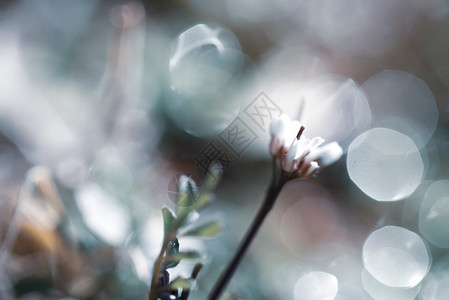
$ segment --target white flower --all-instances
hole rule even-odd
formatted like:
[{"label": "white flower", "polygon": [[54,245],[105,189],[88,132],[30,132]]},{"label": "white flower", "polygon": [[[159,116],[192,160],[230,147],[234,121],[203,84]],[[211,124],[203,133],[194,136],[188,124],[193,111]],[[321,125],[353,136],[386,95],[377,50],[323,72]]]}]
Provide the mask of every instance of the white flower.
[{"label": "white flower", "polygon": [[303,136],[304,127],[297,121],[291,121],[287,114],[283,114],[277,119],[273,120],[270,126],[270,136],[271,134],[270,151],[271,155],[279,159],[284,170],[299,178],[308,178],[315,174],[319,168],[329,165],[335,162],[342,156],[343,152],[342,148],[335,142],[321,146],[325,140],[320,137],[316,137],[309,139]]},{"label": "white flower", "polygon": [[271,137],[270,150],[270,155],[275,156],[280,154],[284,155],[289,149],[298,132],[302,127],[301,123],[297,121],[292,121],[288,115],[284,113],[278,118],[273,120],[270,124],[270,133]]},{"label": "white flower", "polygon": [[304,160],[304,158],[308,158],[308,154],[317,149],[324,141],[324,139],[320,137],[315,137],[310,140],[304,137],[298,139],[294,139],[292,145],[286,155],[284,160],[285,164],[283,169],[289,172],[293,172],[300,162]]}]

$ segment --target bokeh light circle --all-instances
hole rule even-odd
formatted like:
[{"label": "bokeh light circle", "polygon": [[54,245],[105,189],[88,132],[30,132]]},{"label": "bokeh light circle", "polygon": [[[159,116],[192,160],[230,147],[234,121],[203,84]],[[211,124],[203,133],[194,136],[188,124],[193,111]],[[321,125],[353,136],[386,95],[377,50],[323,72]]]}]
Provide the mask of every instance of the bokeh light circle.
[{"label": "bokeh light circle", "polygon": [[333,300],[336,296],[338,292],[338,282],[337,278],[333,275],[325,272],[315,271],[307,274],[301,277],[297,282],[294,289],[294,300]]},{"label": "bokeh light circle", "polygon": [[169,62],[170,87],[166,95],[168,99],[166,103],[168,112],[171,118],[178,127],[195,136],[202,137],[216,135],[225,129],[235,118],[240,108],[240,99],[234,95],[237,91],[242,78],[243,71],[250,61],[242,52],[238,40],[230,30],[221,27],[198,24],[181,33],[174,42]]},{"label": "bokeh light circle", "polygon": [[428,275],[423,282],[421,290],[419,295],[419,299],[424,300],[435,300],[446,299],[449,294],[449,257],[447,256],[440,259],[432,268]]},{"label": "bokeh light circle", "polygon": [[362,88],[366,95],[371,109],[373,126],[376,127],[387,127],[398,131],[410,137],[420,149],[423,148],[434,132],[438,121],[439,115],[434,96],[429,88],[424,81],[410,74],[401,71],[393,70],[386,70],[377,74],[370,78],[362,84]]},{"label": "bokeh light circle", "polygon": [[404,228],[395,226],[385,226],[371,233],[364,243],[363,250],[363,261],[365,268],[376,280],[389,287],[413,287],[420,283],[429,270],[431,262],[430,254],[422,239],[415,233]]},{"label": "bokeh light circle", "polygon": [[363,269],[362,276],[362,283],[366,291],[376,300],[414,300],[420,290],[421,286],[419,284],[414,287],[409,288],[399,287],[390,287],[383,284],[374,278],[370,273]]},{"label": "bokeh light circle", "polygon": [[392,129],[382,128],[374,128],[357,137],[349,146],[347,158],[347,170],[352,181],[366,194],[372,198],[379,201],[396,201],[408,197],[417,187],[420,183],[423,176],[424,166],[418,149],[411,139],[405,135]]},{"label": "bokeh light circle", "polygon": [[93,183],[87,183],[78,189],[75,194],[75,199],[82,217],[88,228],[97,235],[100,239],[109,244],[115,246],[123,246],[131,231],[131,219],[124,205],[118,201],[112,196],[104,191],[101,187]]},{"label": "bokeh light circle", "polygon": [[336,141],[346,150],[350,143],[355,137],[369,128],[371,124],[371,115],[369,106],[366,98],[357,83],[350,78],[329,74],[317,78],[307,83],[301,90],[299,97],[300,121],[306,125],[306,133],[310,136],[321,136],[327,140]]},{"label": "bokeh light circle", "polygon": [[237,74],[241,71],[244,61],[244,57],[241,51],[239,42],[232,32],[222,27],[214,27],[203,24],[198,24],[183,32],[176,40],[173,46],[169,64],[172,88],[185,95],[190,96],[211,96],[215,97],[217,92],[222,91],[226,86],[230,84]]},{"label": "bokeh light circle", "polygon": [[424,197],[419,213],[419,227],[422,234],[428,241],[437,246],[443,248],[449,248],[449,180],[442,180],[434,183],[429,187]]},{"label": "bokeh light circle", "polygon": [[169,95],[170,101],[166,102],[168,112],[170,117],[177,127],[196,137],[208,137],[217,135],[226,129],[236,117],[240,110],[239,103],[236,101],[225,102],[229,99],[202,99],[198,97],[189,98],[173,91],[171,91]]}]

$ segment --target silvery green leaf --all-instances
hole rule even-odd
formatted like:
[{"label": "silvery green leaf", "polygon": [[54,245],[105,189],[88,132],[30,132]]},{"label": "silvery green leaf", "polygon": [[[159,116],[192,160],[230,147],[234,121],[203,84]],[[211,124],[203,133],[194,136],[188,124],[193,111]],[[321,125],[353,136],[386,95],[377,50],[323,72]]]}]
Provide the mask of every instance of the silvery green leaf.
[{"label": "silvery green leaf", "polygon": [[181,219],[180,227],[186,226],[194,223],[198,220],[200,215],[199,214],[197,211],[193,210],[186,215],[182,221]]},{"label": "silvery green leaf", "polygon": [[[166,253],[167,257],[175,255],[178,253],[179,253],[179,243],[177,237],[176,239],[169,242],[167,246]],[[167,261],[167,262],[163,264],[162,269],[164,270],[175,267],[178,265],[179,261]]]},{"label": "silvery green leaf", "polygon": [[175,220],[176,220],[176,216],[174,214],[169,208],[165,207],[161,209],[163,210],[162,211],[164,224],[164,233],[166,238],[167,238],[171,231]]},{"label": "silvery green leaf", "polygon": [[195,251],[186,251],[184,252],[179,252],[175,254],[171,255],[168,256],[164,258],[164,262],[168,264],[168,263],[172,263],[176,262],[176,264],[180,262],[183,259],[197,259],[201,258],[201,254]]},{"label": "silvery green leaf", "polygon": [[192,284],[192,280],[180,277],[176,277],[169,285],[171,289],[178,289],[180,288],[184,290],[188,290],[191,288]]},{"label": "silvery green leaf", "polygon": [[222,227],[220,222],[216,221],[211,221],[209,222],[189,230],[187,232],[183,233],[183,236],[189,236],[208,237],[213,237],[219,233],[221,231]]}]

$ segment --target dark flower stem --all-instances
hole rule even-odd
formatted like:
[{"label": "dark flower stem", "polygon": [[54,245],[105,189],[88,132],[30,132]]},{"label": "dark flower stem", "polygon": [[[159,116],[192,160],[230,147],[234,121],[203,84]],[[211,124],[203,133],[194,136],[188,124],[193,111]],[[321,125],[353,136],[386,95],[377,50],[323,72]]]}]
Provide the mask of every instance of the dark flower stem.
[{"label": "dark flower stem", "polygon": [[254,238],[261,226],[265,218],[274,205],[274,203],[282,188],[289,178],[289,174],[283,172],[276,177],[276,167],[274,164],[273,173],[273,180],[268,190],[264,201],[244,238],[239,247],[238,250],[232,260],[219,278],[212,290],[209,296],[209,300],[217,300],[229,282]]}]

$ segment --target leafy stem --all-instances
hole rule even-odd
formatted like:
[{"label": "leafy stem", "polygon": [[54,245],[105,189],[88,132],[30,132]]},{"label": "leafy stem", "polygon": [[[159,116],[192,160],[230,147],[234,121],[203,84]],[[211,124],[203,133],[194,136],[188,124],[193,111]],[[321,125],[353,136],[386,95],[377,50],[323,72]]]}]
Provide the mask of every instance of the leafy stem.
[{"label": "leafy stem", "polygon": [[182,259],[196,259],[201,258],[200,252],[192,251],[180,251],[179,248],[178,236],[186,236],[207,238],[212,237],[221,231],[221,224],[217,221],[213,220],[196,226],[190,226],[198,217],[198,212],[210,203],[211,193],[217,184],[219,172],[212,169],[209,175],[206,179],[201,193],[199,193],[195,182],[190,178],[184,175],[179,178],[178,195],[176,213],[166,207],[162,208],[162,212],[164,227],[164,237],[161,249],[153,267],[153,274],[149,294],[149,300],[177,298],[176,299],[186,300],[189,295],[191,287],[202,267],[202,263],[197,263],[192,272],[190,278],[178,277],[171,281],[167,269],[176,267]]}]

